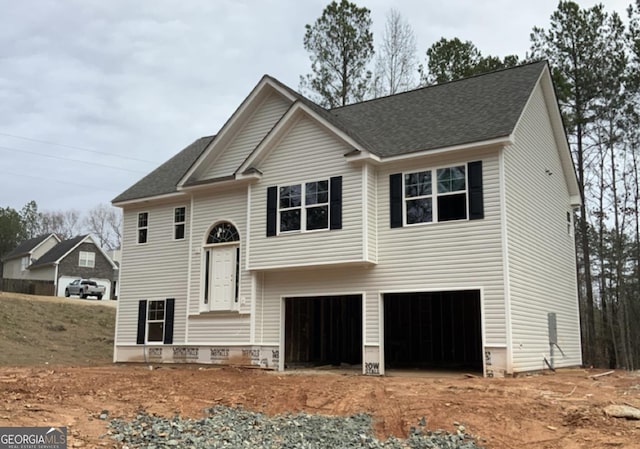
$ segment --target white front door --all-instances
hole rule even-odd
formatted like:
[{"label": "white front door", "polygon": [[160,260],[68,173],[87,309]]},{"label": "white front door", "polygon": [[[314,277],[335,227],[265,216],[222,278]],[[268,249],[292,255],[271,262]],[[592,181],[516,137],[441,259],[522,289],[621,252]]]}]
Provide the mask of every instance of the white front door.
[{"label": "white front door", "polygon": [[236,274],[236,261],[237,247],[236,245],[211,248],[211,310],[231,310],[235,296],[236,282],[235,278]]}]

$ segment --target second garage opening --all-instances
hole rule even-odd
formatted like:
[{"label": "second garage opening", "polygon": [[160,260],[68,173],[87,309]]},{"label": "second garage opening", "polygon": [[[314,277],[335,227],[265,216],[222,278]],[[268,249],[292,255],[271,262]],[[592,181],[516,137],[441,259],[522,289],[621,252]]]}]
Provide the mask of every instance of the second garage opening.
[{"label": "second garage opening", "polygon": [[482,370],[482,343],[480,290],[458,291],[399,293],[384,294],[384,328],[385,362],[387,368],[460,369]]},{"label": "second garage opening", "polygon": [[330,365],[336,366],[345,365],[362,365],[362,295],[342,295],[340,296],[294,297],[285,299],[285,368]]}]

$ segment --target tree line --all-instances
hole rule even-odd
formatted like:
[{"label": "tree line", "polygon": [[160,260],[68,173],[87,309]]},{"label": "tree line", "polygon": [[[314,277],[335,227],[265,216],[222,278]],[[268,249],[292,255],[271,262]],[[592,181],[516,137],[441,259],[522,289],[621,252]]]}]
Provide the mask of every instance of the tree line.
[{"label": "tree line", "polygon": [[472,42],[455,37],[442,38],[426,49],[426,63],[418,64],[414,31],[397,10],[389,11],[380,46],[374,48],[370,10],[345,0],[330,2],[315,23],[306,25],[303,46],[310,53],[311,73],[301,76],[300,89],[320,105],[331,108],[429,85],[442,83],[485,72],[543,59],[549,62],[584,204],[574,212],[578,288],[584,365],[636,370],[640,364],[640,327],[634,326],[640,319],[640,184],[638,166],[640,161],[640,0],[630,3],[623,17],[599,4],[586,9],[572,1],[560,1],[545,27],[534,27],[530,34],[531,45],[528,54],[501,57],[483,54]]},{"label": "tree line", "polygon": [[97,240],[99,245],[106,250],[120,248],[122,236],[122,215],[120,210],[104,204],[100,204],[84,213],[74,209],[59,211],[40,211],[36,202],[32,200],[25,204],[21,210],[16,210],[10,207],[0,207],[0,258],[14,249],[21,242],[41,235],[55,233],[62,239],[68,239],[81,234],[92,234]]}]

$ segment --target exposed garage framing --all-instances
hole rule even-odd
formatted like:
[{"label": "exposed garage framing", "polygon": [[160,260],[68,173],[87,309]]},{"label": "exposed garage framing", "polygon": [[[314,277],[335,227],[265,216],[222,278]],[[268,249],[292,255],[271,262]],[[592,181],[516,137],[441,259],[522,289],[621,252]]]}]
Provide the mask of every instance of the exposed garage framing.
[{"label": "exposed garage framing", "polygon": [[284,368],[330,365],[337,366],[361,366],[363,357],[363,294],[293,296],[283,298],[283,340],[282,348]]},{"label": "exposed garage framing", "polygon": [[413,292],[392,292],[384,293],[381,298],[381,323],[384,333],[382,350],[386,369],[459,369],[483,371],[483,339],[482,293],[481,289]]}]

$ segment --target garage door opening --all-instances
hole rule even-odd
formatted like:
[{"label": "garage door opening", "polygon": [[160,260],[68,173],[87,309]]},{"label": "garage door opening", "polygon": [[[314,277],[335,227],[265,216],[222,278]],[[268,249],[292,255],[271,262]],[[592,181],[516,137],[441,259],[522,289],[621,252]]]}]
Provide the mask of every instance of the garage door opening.
[{"label": "garage door opening", "polygon": [[399,368],[440,369],[461,369],[481,371],[483,367],[482,362],[482,340],[480,298],[480,291],[467,291],[422,292],[384,294],[384,323],[385,365],[387,369]]},{"label": "garage door opening", "polygon": [[293,368],[333,365],[334,366],[357,366],[362,364],[362,299],[361,295],[306,297],[285,298],[285,368]]}]

